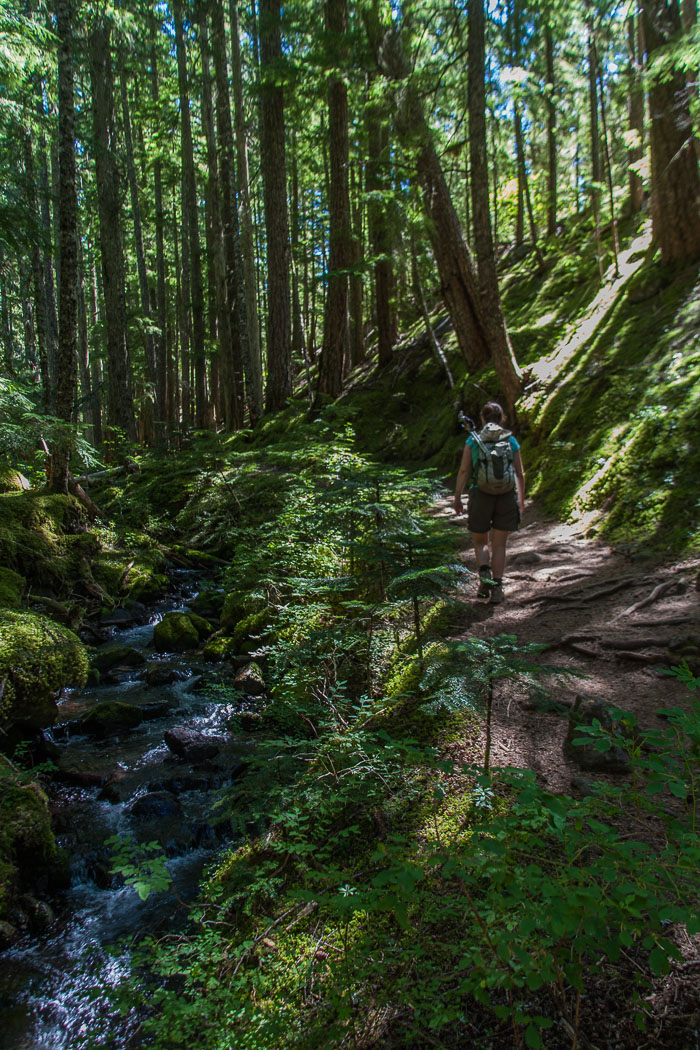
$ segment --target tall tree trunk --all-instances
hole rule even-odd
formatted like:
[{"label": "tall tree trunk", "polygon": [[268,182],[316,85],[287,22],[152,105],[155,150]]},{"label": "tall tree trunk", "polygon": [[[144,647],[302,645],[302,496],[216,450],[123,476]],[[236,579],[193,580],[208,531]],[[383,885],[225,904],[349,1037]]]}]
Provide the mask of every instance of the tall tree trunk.
[{"label": "tall tree trunk", "polygon": [[363,316],[363,231],[362,208],[362,170],[359,162],[350,168],[351,180],[352,236],[351,243],[351,256],[353,270],[350,281],[350,311],[351,327],[350,338],[351,364],[354,368],[365,359],[365,350]]},{"label": "tall tree trunk", "polygon": [[292,134],[291,187],[290,201],[291,205],[290,227],[291,239],[292,320],[292,339],[291,348],[293,364],[304,355],[304,337],[300,298],[298,269],[300,234],[299,180],[298,173],[297,137],[295,129]]},{"label": "tall tree trunk", "polygon": [[175,28],[181,122],[181,148],[183,183],[183,203],[187,229],[189,282],[191,299],[192,335],[192,354],[194,361],[195,391],[195,424],[198,429],[205,429],[208,406],[206,380],[204,299],[197,202],[197,193],[191,123],[186,49],[184,36],[182,0],[173,0],[172,8]]},{"label": "tall tree trunk", "polygon": [[[684,71],[676,69],[662,78],[655,74],[652,66],[649,94],[651,158],[651,205],[653,237],[660,249],[663,262],[693,260],[700,257],[700,179],[690,116],[686,78]],[[648,56],[651,61],[656,51],[675,42],[681,34],[681,16],[678,0],[642,0],[643,31]]]},{"label": "tall tree trunk", "polygon": [[643,185],[642,178],[637,166],[644,156],[643,138],[644,134],[644,93],[642,83],[642,50],[640,46],[640,18],[632,14],[627,21],[629,56],[628,83],[629,81],[628,106],[629,129],[635,140],[628,149],[628,166],[629,210],[633,215],[641,211],[643,201]]},{"label": "tall tree trunk", "polygon": [[[50,400],[50,379],[48,349],[48,317],[45,284],[41,250],[38,239],[32,241],[30,258],[35,308],[35,320],[42,391],[42,407],[45,412],[49,412]],[[26,183],[27,203],[31,214],[38,215],[34,159],[30,133],[26,130],[23,141],[23,152]]]},{"label": "tall tree trunk", "polygon": [[593,25],[589,22],[588,31],[588,58],[589,92],[590,147],[591,167],[591,177],[590,194],[593,214],[597,261],[601,279],[603,274],[602,252],[600,234],[600,206],[602,177],[599,129],[598,120],[598,73]]},{"label": "tall tree trunk", "polygon": [[225,400],[224,411],[227,429],[239,428],[243,425],[244,411],[244,372],[247,379],[247,386],[252,388],[244,278],[242,266],[236,193],[236,177],[231,112],[230,108],[228,71],[224,16],[222,0],[215,0],[210,6],[212,15],[212,45],[216,83],[216,111],[219,146],[219,171],[221,191],[221,215],[223,226],[223,244],[226,262],[226,289],[230,314],[231,347],[230,362],[225,374],[229,379],[229,388],[224,393]]},{"label": "tall tree trunk", "polygon": [[601,105],[601,119],[603,134],[603,146],[605,161],[605,170],[609,197],[610,217],[612,233],[612,243],[615,277],[619,277],[619,247],[617,223],[614,201],[614,195],[612,161],[609,139],[605,98],[605,89],[599,62],[597,62],[599,73],[600,101]]},{"label": "tall tree trunk", "polygon": [[56,0],[56,18],[58,42],[58,135],[59,181],[58,215],[59,219],[59,336],[55,395],[56,415],[66,423],[66,431],[58,437],[51,451],[50,475],[49,479],[51,491],[67,494],[71,437],[68,428],[72,422],[75,398],[77,370],[78,258],[78,240],[75,141],[75,112],[73,74],[71,0]]},{"label": "tall tree trunk", "polygon": [[256,291],[257,287],[252,209],[250,196],[247,139],[243,90],[243,80],[237,0],[229,0],[231,38],[232,74],[237,162],[237,172],[241,250],[243,263],[250,375],[246,376],[248,407],[251,424],[257,422],[263,410],[262,352]]},{"label": "tall tree trunk", "polygon": [[131,367],[126,329],[126,310],[119,169],[116,151],[113,88],[113,73],[110,49],[110,26],[102,19],[93,30],[91,41],[92,107],[95,158],[105,310],[108,380],[108,426],[113,431],[122,431],[129,440],[135,440],[136,434],[132,388]]},{"label": "tall tree trunk", "polygon": [[[393,344],[392,295],[393,291],[391,230],[388,212],[387,199],[390,184],[386,174],[389,165],[388,150],[388,131],[382,105],[377,101],[372,101],[366,106],[365,117],[368,145],[368,156],[365,177],[369,200],[368,207],[369,235],[373,259],[374,283],[374,300],[377,332],[378,364],[380,368],[386,366],[392,359]],[[370,79],[370,94],[373,88]]]},{"label": "tall tree trunk", "polygon": [[511,417],[515,416],[515,403],[522,391],[522,375],[515,358],[507,331],[501,303],[495,260],[490,218],[486,126],[485,87],[485,24],[483,0],[469,0],[468,19],[468,84],[469,140],[474,241],[480,294],[486,307],[483,311],[483,321],[488,344]]},{"label": "tall tree trunk", "polygon": [[[42,261],[47,327],[47,353],[50,382],[49,387],[49,406],[53,411],[54,383],[58,350],[58,329],[53,262],[53,252],[52,223],[49,186],[47,148],[45,136],[42,131],[39,141],[39,178],[41,221],[45,242]],[[41,103],[41,114],[43,118],[43,103]]]},{"label": "tall tree trunk", "polygon": [[546,100],[547,112],[547,144],[548,166],[547,199],[547,237],[555,236],[557,221],[557,160],[555,84],[554,46],[551,26],[548,21],[545,27],[545,47],[547,90]]},{"label": "tall tree trunk", "polygon": [[22,304],[22,311],[25,357],[25,362],[31,374],[31,378],[34,383],[39,383],[38,357],[37,353],[36,330],[34,319],[33,295],[31,287],[31,264],[24,258],[20,263],[20,296]]},{"label": "tall tree trunk", "polygon": [[3,349],[3,368],[8,376],[14,376],[14,352],[12,331],[7,290],[7,279],[4,254],[0,243],[0,338]]},{"label": "tall tree trunk", "polygon": [[282,59],[280,12],[279,0],[260,0],[260,107],[261,113],[260,144],[267,246],[267,364],[268,370],[265,403],[266,410],[270,412],[281,409],[292,392],[291,359],[290,248],[286,180],[284,93],[280,80],[279,69]]},{"label": "tall tree trunk", "polygon": [[[218,331],[218,349],[217,360],[222,417],[225,428],[231,430],[241,426],[243,421],[242,382],[240,355],[234,355],[232,325],[234,314],[230,303],[224,247],[224,238],[231,235],[230,224],[231,220],[230,205],[226,210],[226,218],[222,220],[222,207],[209,68],[207,20],[203,5],[198,4],[198,16],[202,62],[202,121],[207,147],[207,159],[209,175],[208,198],[211,278],[210,284],[214,291],[216,325],[212,327],[211,335]],[[227,159],[224,155],[221,163],[222,179],[225,189],[230,192],[230,172]],[[229,269],[228,278],[231,282],[234,276]],[[230,264],[235,266],[235,258],[230,258]],[[222,154],[227,146],[222,142]]]},{"label": "tall tree trunk", "polygon": [[[140,300],[140,310],[147,329],[145,336],[145,356],[147,373],[151,388],[148,394],[155,406],[155,418],[161,418],[162,406],[157,403],[158,384],[157,379],[156,347],[152,332],[149,284],[144,247],[140,205],[139,201],[130,112],[128,97],[126,72],[122,66],[120,78],[122,113],[127,176],[130,194],[133,228],[134,246],[136,255]],[[148,434],[147,439],[150,443],[153,435]]]},{"label": "tall tree trunk", "polygon": [[[155,339],[156,369],[156,404],[159,408],[156,420],[156,437],[162,436],[163,425],[168,418],[166,403],[167,347],[167,316],[165,274],[165,254],[164,245],[165,213],[163,199],[162,174],[162,161],[157,150],[153,166],[154,176],[155,231],[156,241],[156,312],[158,327],[158,333]],[[152,15],[150,24],[151,34],[151,94],[156,110],[159,110],[159,88],[156,43],[156,17]]]},{"label": "tall tree trunk", "polygon": [[[333,71],[329,79],[328,96],[330,168],[328,285],[323,344],[319,367],[318,393],[338,397],[342,391],[344,377],[349,357],[348,271],[351,261],[351,222],[348,173],[349,159],[347,86],[341,75]],[[327,34],[332,51],[332,60],[335,65],[344,62],[345,38],[347,31],[347,0],[325,0],[325,20]]]},{"label": "tall tree trunk", "polygon": [[519,171],[519,183],[523,190],[531,238],[538,266],[540,272],[544,271],[544,260],[540,248],[530,190],[529,180],[527,172],[525,143],[523,134],[521,114],[519,104],[515,103],[516,118],[515,122],[518,165]]}]

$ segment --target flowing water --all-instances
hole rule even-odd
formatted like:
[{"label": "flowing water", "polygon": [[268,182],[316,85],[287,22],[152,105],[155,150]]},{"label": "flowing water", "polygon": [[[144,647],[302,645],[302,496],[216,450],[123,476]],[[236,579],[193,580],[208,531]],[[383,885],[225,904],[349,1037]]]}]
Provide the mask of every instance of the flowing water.
[{"label": "flowing water", "polygon": [[[184,922],[185,910],[175,905],[172,894],[153,895],[145,902],[110,873],[111,857],[105,842],[110,836],[132,837],[138,842],[158,840],[169,859],[167,865],[180,898],[194,896],[203,870],[221,848],[228,827],[212,822],[212,803],[241,765],[242,746],[227,738],[217,758],[194,766],[173,756],[164,742],[164,731],[177,725],[222,739],[231,708],[196,690],[203,667],[188,654],[163,656],[152,649],[153,625],[168,609],[181,608],[193,595],[189,574],[178,573],[182,601],[159,604],[149,624],[115,632],[104,646],[126,646],[143,651],[148,665],[135,669],[116,669],[99,685],[68,692],[59,704],[59,721],[51,733],[58,769],[71,772],[49,788],[57,842],[70,856],[70,887],[54,902],[56,918],[43,936],[26,936],[0,957],[0,1050],[78,1050],[96,1044],[138,1047],[136,1012],[119,1019],[107,993],[129,974],[130,963],[127,948],[106,949],[155,930],[171,930]],[[138,727],[101,741],[77,733],[77,721],[99,702],[118,700],[143,707],[145,719]],[[173,680],[164,685],[148,686],[145,671],[156,662]]]}]

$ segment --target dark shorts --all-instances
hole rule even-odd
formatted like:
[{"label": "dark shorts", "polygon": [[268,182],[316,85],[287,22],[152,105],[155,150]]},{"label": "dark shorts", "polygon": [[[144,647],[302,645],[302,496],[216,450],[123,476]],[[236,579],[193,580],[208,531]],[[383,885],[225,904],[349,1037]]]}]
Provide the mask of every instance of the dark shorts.
[{"label": "dark shorts", "polygon": [[492,495],[475,488],[469,491],[468,522],[469,531],[475,533],[487,533],[492,528],[505,531],[512,531],[517,530],[520,519],[520,512],[518,507],[516,489],[500,495]]}]

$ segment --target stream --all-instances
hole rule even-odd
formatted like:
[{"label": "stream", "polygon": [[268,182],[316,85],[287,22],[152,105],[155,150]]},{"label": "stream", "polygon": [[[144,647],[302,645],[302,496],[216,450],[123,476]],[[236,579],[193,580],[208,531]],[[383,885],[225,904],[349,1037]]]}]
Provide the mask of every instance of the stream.
[{"label": "stream", "polygon": [[[70,857],[70,885],[52,904],[55,918],[43,935],[23,937],[0,957],[0,1050],[81,1050],[89,1045],[139,1046],[135,1011],[121,1019],[104,991],[117,986],[130,972],[128,950],[107,951],[126,938],[133,942],[150,932],[174,930],[185,922],[186,912],[168,892],[150,896],[145,903],[111,871],[111,856],[105,842],[110,836],[133,837],[137,843],[157,840],[165,850],[175,890],[184,901],[195,896],[202,874],[230,836],[230,825],[211,812],[220,791],[244,768],[246,746],[226,734],[231,705],[197,691],[203,672],[212,669],[190,653],[160,655],[152,648],[154,624],[168,611],[185,609],[195,595],[195,573],[182,571],[171,573],[178,598],[157,604],[147,624],[110,630],[101,650],[124,645],[143,654],[140,667],[117,667],[101,677],[100,684],[66,692],[59,702],[58,723],[46,734],[59,771],[48,789],[57,843]],[[144,719],[139,726],[98,740],[79,731],[78,721],[99,703],[118,701],[142,707]],[[176,727],[195,732],[220,748],[215,756],[193,762],[173,754],[164,741],[165,732]]]}]

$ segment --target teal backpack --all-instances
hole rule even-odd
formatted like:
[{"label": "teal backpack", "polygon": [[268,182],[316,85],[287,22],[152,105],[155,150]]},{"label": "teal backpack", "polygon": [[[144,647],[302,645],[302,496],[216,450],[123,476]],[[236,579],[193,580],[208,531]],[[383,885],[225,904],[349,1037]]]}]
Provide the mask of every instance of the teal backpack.
[{"label": "teal backpack", "polygon": [[513,490],[515,486],[515,472],[513,462],[513,451],[510,441],[511,432],[506,430],[496,423],[487,423],[478,434],[474,429],[472,435],[477,447],[476,485],[483,492],[494,495],[499,495]]}]

